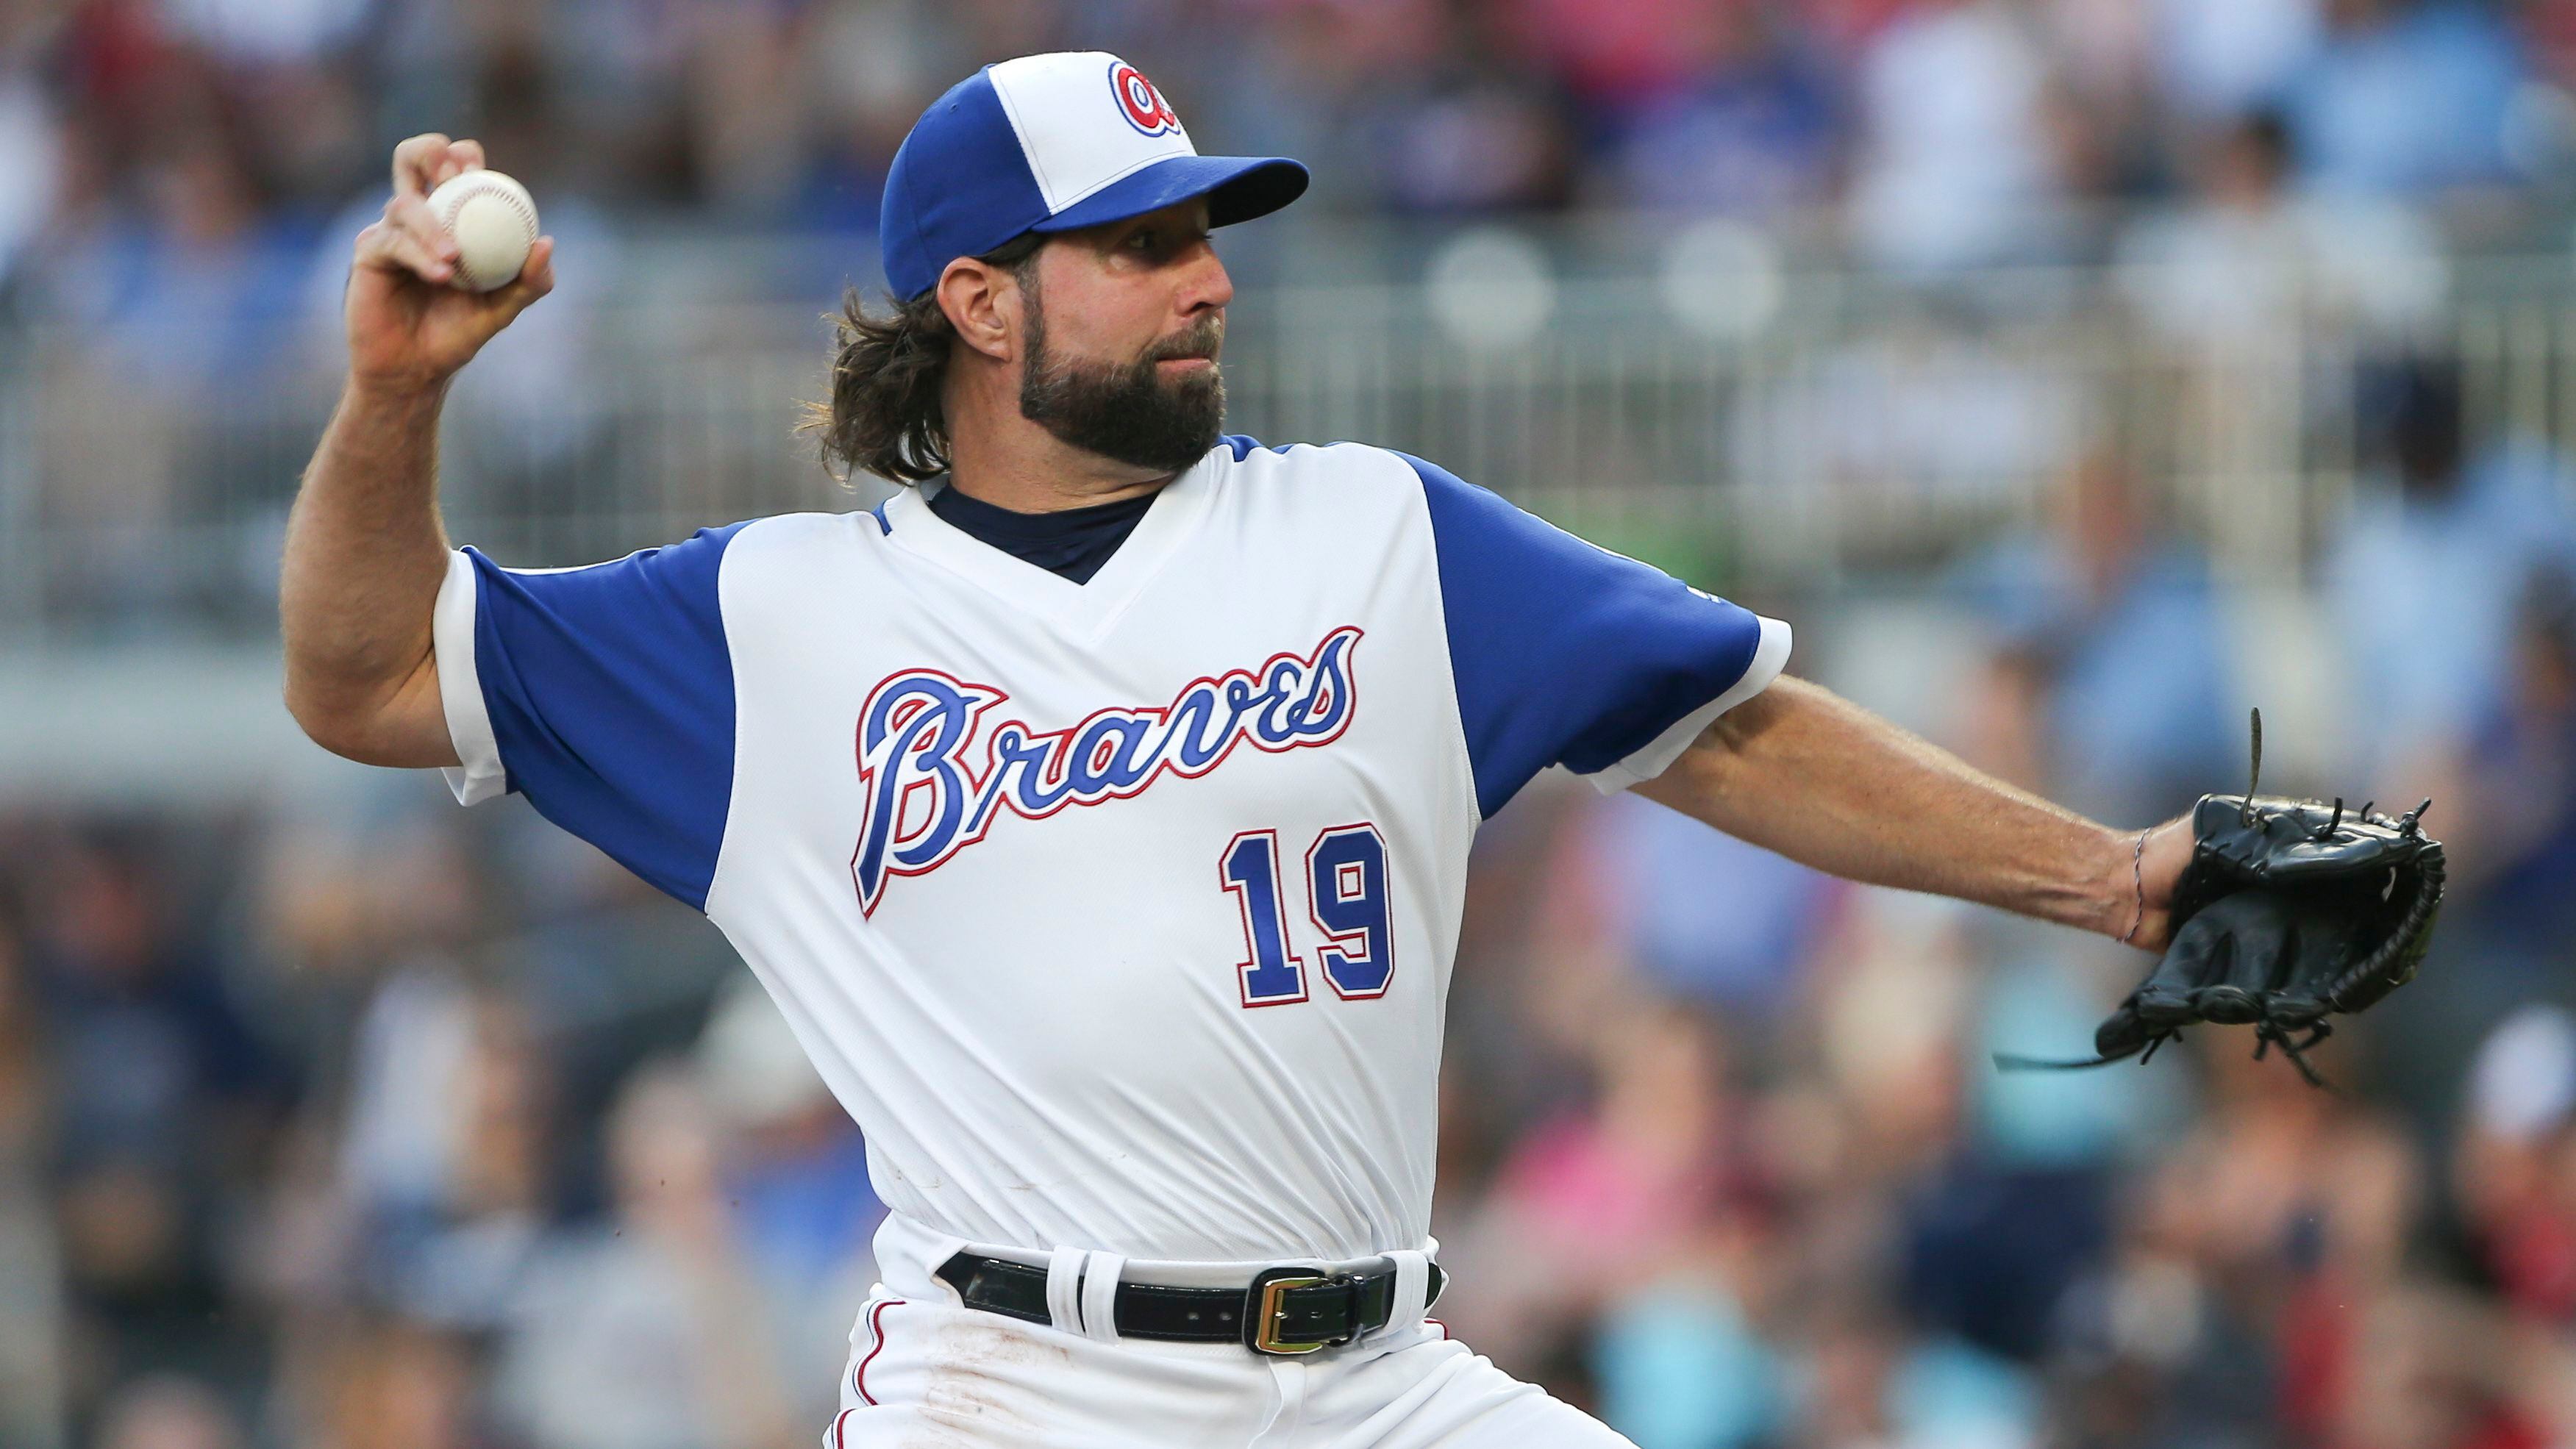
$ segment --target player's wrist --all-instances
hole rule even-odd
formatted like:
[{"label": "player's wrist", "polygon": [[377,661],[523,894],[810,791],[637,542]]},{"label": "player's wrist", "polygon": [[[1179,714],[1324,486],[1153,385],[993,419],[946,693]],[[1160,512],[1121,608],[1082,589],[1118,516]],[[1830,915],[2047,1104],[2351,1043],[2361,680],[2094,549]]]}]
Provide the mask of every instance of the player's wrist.
[{"label": "player's wrist", "polygon": [[2114,941],[2133,944],[2141,934],[2148,908],[2141,864],[2147,832],[2097,826],[2086,852],[2086,909],[2083,919],[2075,924]]},{"label": "player's wrist", "polygon": [[[2135,944],[2146,924],[2148,904],[2143,869],[2143,860],[2150,833],[2145,827],[2129,833],[2130,907],[2127,925],[2120,929],[2117,939],[2124,944]],[[2118,919],[2117,902],[2118,890],[2116,879],[2111,892],[2113,899],[2113,921]]]},{"label": "player's wrist", "polygon": [[344,395],[348,403],[380,411],[436,413],[441,407],[455,371],[426,369],[419,366],[372,368],[352,364],[344,380]]}]

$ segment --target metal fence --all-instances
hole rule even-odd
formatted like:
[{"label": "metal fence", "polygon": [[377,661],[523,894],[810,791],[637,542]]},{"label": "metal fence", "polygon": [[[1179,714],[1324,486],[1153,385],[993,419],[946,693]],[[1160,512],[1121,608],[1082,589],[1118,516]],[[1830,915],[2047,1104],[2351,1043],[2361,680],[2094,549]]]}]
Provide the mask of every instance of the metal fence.
[{"label": "metal fence", "polygon": [[[1559,279],[1508,235],[1454,248],[1424,282],[1271,288],[1240,297],[1226,349],[1233,428],[1272,440],[1362,439],[1419,452],[1606,542],[1726,586],[1811,585],[1850,573],[1929,565],[2045,505],[2053,479],[2088,448],[2122,457],[2232,569],[2311,558],[2347,500],[2368,429],[2365,379],[2379,357],[2403,349],[2459,363],[2471,432],[2576,443],[2576,272],[2563,257],[2448,265],[2424,302],[2394,326],[2304,305],[2278,317],[2222,317],[2198,329],[2151,325],[2140,302],[2193,280],[2135,268],[2053,268],[1950,278],[1935,287],[1794,265]],[[260,637],[273,627],[275,553],[296,476],[330,408],[338,368],[330,320],[283,319],[247,354],[173,363],[152,333],[26,324],[0,334],[0,638],[20,644],[132,637]],[[540,306],[466,372],[451,401],[441,464],[451,532],[514,564],[565,564],[607,558],[712,524],[779,510],[866,507],[881,490],[833,483],[795,432],[800,400],[820,395],[826,330],[812,305],[621,302]]]}]

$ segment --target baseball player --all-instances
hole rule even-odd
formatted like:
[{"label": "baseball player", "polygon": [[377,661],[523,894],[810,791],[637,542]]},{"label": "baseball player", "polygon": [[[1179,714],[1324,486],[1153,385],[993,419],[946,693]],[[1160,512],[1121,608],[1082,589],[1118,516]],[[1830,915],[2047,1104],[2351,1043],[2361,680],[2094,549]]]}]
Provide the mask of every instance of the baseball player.
[{"label": "baseball player", "polygon": [[2192,840],[2184,822],[2121,833],[2030,797],[1784,671],[1790,628],[1561,532],[1428,461],[1361,444],[1271,446],[1219,433],[1228,279],[1210,232],[1286,206],[1308,183],[1294,160],[1201,156],[1155,86],[1109,54],[1037,55],[990,66],[940,97],[905,140],[885,186],[881,238],[894,311],[852,310],[822,431],[827,453],[910,486],[873,511],[764,517],[595,567],[521,572],[447,543],[435,501],[434,431],[448,378],[553,280],[547,241],[514,284],[486,296],[446,287],[453,254],[422,206],[426,189],[483,159],[475,143],[423,135],[396,150],[393,201],[358,240],[346,310],[351,372],[293,510],[281,592],[289,707],[314,740],[360,762],[443,769],[465,804],[511,791],[724,929],[868,1140],[884,1281],[856,1321],[829,1446],[1608,1446],[1624,1439],[1477,1356],[1424,1315],[1444,1286],[1429,1225],[1444,1005],[1475,828],[1548,766],[1649,797],[1789,857],[1863,881],[1951,894],[2158,948]]}]

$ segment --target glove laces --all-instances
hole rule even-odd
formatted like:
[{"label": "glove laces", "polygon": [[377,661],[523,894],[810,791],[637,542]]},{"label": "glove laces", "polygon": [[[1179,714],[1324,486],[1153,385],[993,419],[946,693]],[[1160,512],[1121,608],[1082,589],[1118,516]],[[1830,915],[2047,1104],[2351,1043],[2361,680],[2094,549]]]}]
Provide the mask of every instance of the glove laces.
[{"label": "glove laces", "polygon": [[[2333,1034],[2332,1024],[2322,1021],[2312,1023],[2305,1038],[2276,1021],[2268,1019],[2255,1023],[2256,1043],[2252,1059],[2262,1062],[2276,1044],[2310,1086],[2343,1095],[2340,1090],[2318,1072],[2305,1055]],[[2149,1037],[2142,1047],[2114,1055],[2099,1055],[2084,1059],[2037,1058],[2002,1052],[1990,1053],[1992,1064],[2002,1072],[2084,1070],[2102,1067],[2134,1056],[2140,1066],[2150,1062],[2165,1042],[2182,1040],[2181,1028],[2167,1028]]]}]

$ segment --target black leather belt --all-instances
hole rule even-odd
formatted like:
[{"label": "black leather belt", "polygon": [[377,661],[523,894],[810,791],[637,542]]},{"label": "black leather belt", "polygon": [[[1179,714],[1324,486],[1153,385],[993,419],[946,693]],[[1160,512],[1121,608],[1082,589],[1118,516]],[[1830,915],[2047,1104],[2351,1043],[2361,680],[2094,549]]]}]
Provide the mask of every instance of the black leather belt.
[{"label": "black leather belt", "polygon": [[[1238,1342],[1258,1353],[1295,1356],[1347,1343],[1386,1324],[1394,1306],[1397,1274],[1392,1266],[1382,1272],[1327,1274],[1296,1266],[1265,1269],[1245,1289],[1184,1287],[1121,1281],[1113,1298],[1116,1327],[1121,1337],[1202,1342]],[[941,1265],[936,1275],[956,1289],[967,1306],[1034,1323],[1049,1324],[1048,1269],[961,1251]],[[1425,1305],[1439,1298],[1446,1275],[1433,1263],[1428,1268]]]}]

